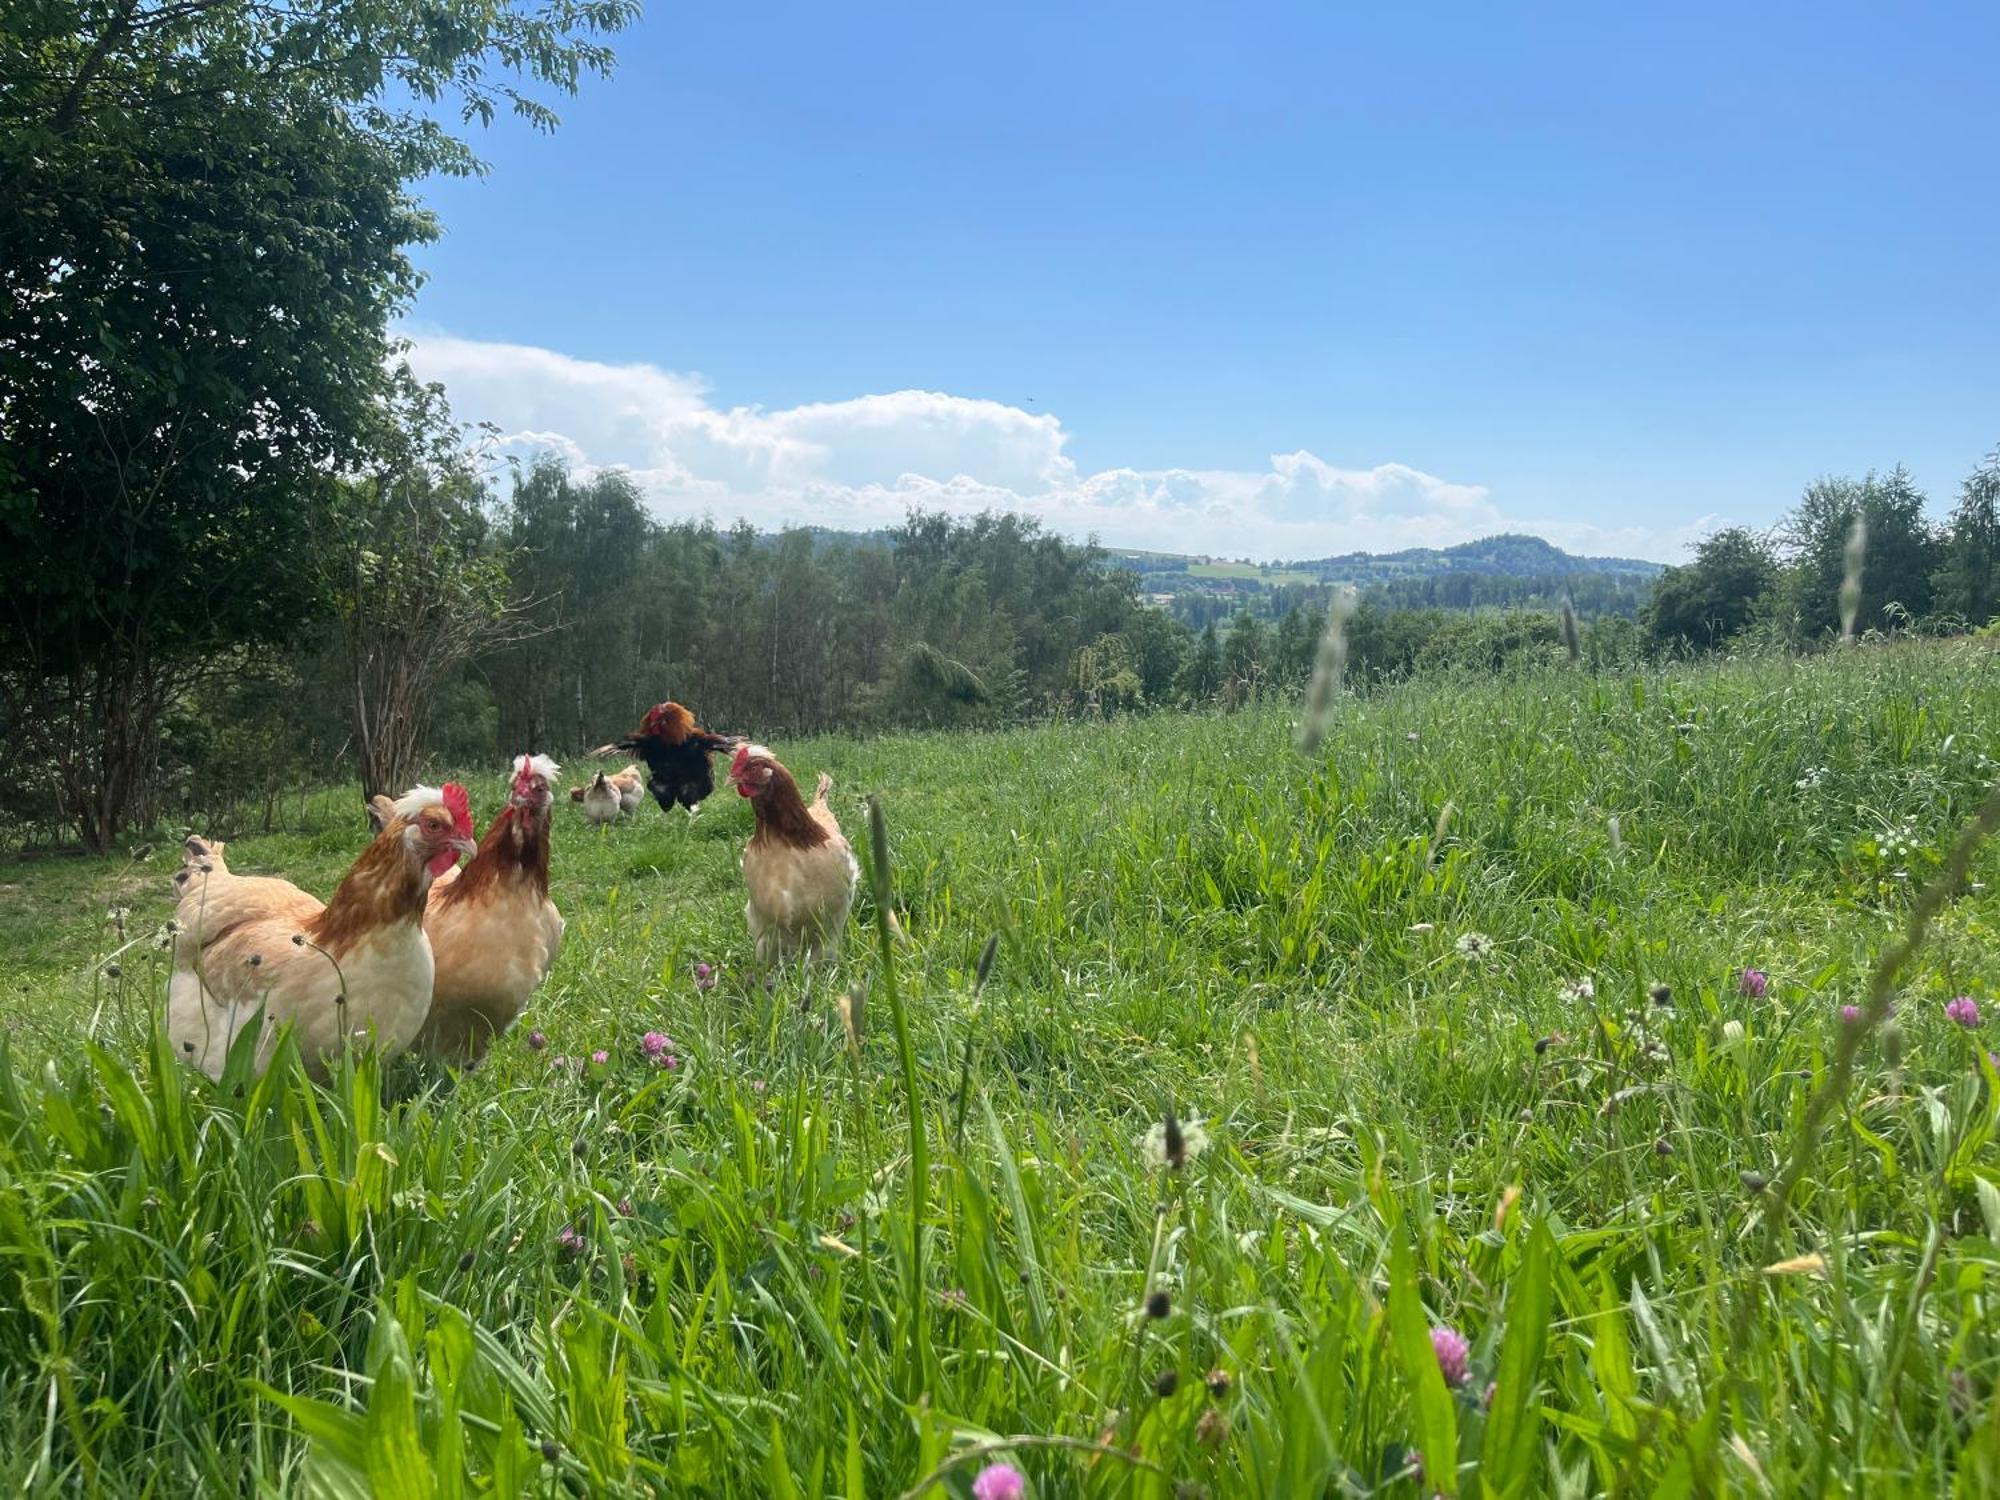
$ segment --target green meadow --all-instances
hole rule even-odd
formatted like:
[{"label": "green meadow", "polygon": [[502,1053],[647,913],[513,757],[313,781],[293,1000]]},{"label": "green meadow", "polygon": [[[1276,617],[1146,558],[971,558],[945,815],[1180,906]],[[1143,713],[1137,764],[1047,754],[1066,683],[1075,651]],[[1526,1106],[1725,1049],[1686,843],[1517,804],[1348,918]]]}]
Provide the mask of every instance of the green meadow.
[{"label": "green meadow", "polygon": [[[29,1494],[967,1496],[986,1465],[1014,1465],[1033,1496],[2000,1494],[2000,1074],[2000,855],[1945,867],[2000,770],[2000,663],[1990,644],[1961,641],[1613,675],[1563,671],[1425,682],[1341,701],[1316,751],[1296,748],[1293,704],[1012,730],[775,744],[800,779],[831,770],[838,814],[909,936],[884,942],[867,875],[840,964],[823,972],[753,973],[737,862],[752,816],[725,791],[692,820],[654,808],[598,834],[558,802],[553,895],[569,923],[562,957],[525,1018],[475,1074],[360,1056],[323,1086],[284,1063],[263,1079],[190,1077],[155,1036],[178,828],[99,860],[52,853],[0,862],[0,1485]],[[231,866],[328,891],[366,838],[358,796],[348,787],[291,800],[280,832],[229,829]],[[457,766],[484,825],[504,790],[499,766]],[[1880,982],[1930,887],[1921,940]],[[869,796],[879,798],[888,867],[870,856]],[[1944,1014],[1963,995],[1986,1011],[1972,1027]],[[648,1031],[671,1037],[671,1068],[641,1047]]]},{"label": "green meadow", "polygon": [[1321,581],[1318,575],[1309,571],[1293,569],[1266,569],[1255,564],[1222,561],[1211,563],[1190,563],[1186,570],[1189,576],[1198,578],[1260,581],[1273,588],[1289,585],[1310,585]]}]

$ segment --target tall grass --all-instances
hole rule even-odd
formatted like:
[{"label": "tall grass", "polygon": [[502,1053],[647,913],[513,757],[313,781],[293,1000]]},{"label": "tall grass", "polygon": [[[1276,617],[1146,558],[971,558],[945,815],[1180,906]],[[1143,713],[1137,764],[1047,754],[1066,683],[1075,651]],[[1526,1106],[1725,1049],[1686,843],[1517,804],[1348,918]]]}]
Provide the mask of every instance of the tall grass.
[{"label": "tall grass", "polygon": [[[1015,733],[780,745],[797,772],[832,769],[871,876],[839,971],[760,983],[740,921],[740,804],[557,838],[555,891],[571,930],[548,990],[483,1071],[464,1078],[359,1056],[318,1087],[287,1056],[264,1078],[191,1076],[151,1031],[165,981],[145,936],[168,911],[163,870],[130,860],[0,867],[11,1023],[0,1045],[0,1478],[25,1491],[965,1495],[983,1464],[1012,1461],[1040,1495],[2000,1493],[2000,1346],[1989,1289],[2000,1266],[2000,1084],[1985,1035],[1944,1019],[1946,999],[2000,989],[1991,848],[1942,885],[1926,942],[1879,992],[1880,1030],[1842,1032],[1996,772],[2000,683],[1990,651],[1929,645],[1645,675],[1435,683],[1333,705],[1309,757],[1284,709]],[[233,868],[280,870],[324,891],[361,842],[360,810],[329,793],[306,833],[231,844]],[[1207,1148],[1173,1168],[1145,1143],[1169,1108]],[[1468,1378],[1449,1384],[1431,1329],[1469,1339]],[[677,1066],[650,1065],[639,1036],[669,1032]],[[694,985],[695,961],[721,964],[718,989]],[[1791,1155],[1820,1110],[1817,1150]],[[892,942],[886,895],[912,939]]]}]

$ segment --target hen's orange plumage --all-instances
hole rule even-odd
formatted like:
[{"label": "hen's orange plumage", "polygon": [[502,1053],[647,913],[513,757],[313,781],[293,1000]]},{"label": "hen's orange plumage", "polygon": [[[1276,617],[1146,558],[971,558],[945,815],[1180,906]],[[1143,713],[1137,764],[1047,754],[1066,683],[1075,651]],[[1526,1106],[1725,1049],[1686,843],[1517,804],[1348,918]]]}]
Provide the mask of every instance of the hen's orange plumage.
[{"label": "hen's orange plumage", "polygon": [[552,786],[559,768],[544,755],[517,757],[506,806],[479,844],[477,855],[455,879],[432,890],[424,923],[435,957],[434,999],[418,1042],[425,1050],[462,1066],[482,1062],[493,1040],[513,1024],[550,970],[560,949],[565,923],[548,896]]},{"label": "hen's orange plumage", "polygon": [[738,748],[728,775],[740,794],[752,802],[757,827],[743,854],[742,866],[749,891],[745,914],[761,963],[797,956],[809,961],[836,957],[858,882],[858,865],[827,801],[832,778],[820,775],[813,804],[805,804],[793,776],[762,746],[748,745]]}]

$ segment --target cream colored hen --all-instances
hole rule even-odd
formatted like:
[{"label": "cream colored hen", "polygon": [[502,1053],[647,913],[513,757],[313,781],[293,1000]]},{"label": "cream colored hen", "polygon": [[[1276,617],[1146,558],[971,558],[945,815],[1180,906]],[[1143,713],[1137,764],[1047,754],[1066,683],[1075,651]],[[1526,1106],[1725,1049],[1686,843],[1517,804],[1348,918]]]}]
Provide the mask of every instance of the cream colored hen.
[{"label": "cream colored hen", "polygon": [[372,1043],[388,1056],[401,1051],[415,1038],[431,1007],[434,959],[421,922],[432,879],[474,851],[469,808],[462,786],[442,789],[418,788],[396,801],[392,820],[364,851],[325,905],[281,878],[237,876],[228,870],[219,846],[189,838],[182,872],[165,1026],[177,1054],[212,1077],[220,1077],[232,1043],[263,1007],[265,1030],[255,1053],[258,1072],[268,1066],[280,1029],[290,1023],[308,1070],[323,1076],[328,1058],[349,1043]]}]

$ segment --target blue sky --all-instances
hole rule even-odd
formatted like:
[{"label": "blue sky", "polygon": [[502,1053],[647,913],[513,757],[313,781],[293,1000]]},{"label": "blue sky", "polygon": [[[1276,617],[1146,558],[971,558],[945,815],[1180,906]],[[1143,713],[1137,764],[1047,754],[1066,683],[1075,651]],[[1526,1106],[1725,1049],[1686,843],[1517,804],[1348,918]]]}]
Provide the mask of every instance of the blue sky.
[{"label": "blue sky", "polygon": [[619,70],[568,103],[553,137],[507,123],[477,136],[491,175],[426,188],[446,235],[419,258],[431,278],[410,319],[422,372],[444,379],[462,416],[496,421],[516,443],[636,471],[661,512],[874,525],[914,505],[1013,505],[1108,542],[1279,557],[1460,539],[1504,526],[1537,530],[1566,545],[1673,559],[1705,527],[1771,523],[1815,475],[1907,463],[1944,511],[1965,472],[2000,440],[2000,90],[2000,6],[1607,6],[804,6],[658,7],[618,42]]}]

